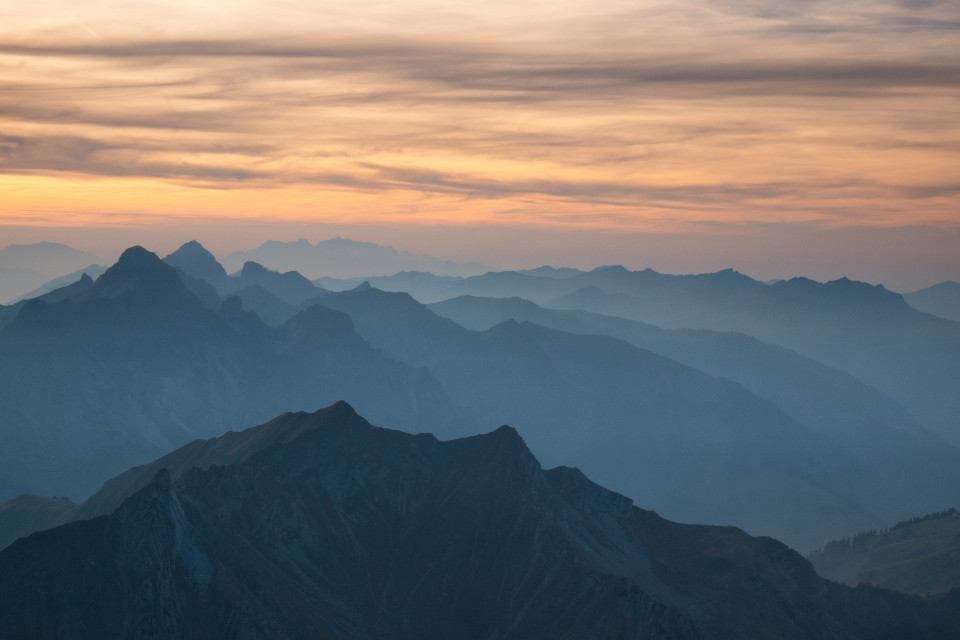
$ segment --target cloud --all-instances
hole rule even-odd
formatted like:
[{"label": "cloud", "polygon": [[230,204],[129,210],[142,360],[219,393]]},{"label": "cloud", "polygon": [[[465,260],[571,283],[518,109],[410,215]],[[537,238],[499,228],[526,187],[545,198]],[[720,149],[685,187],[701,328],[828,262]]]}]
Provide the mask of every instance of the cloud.
[{"label": "cloud", "polygon": [[[318,188],[400,199],[419,194],[450,206],[489,200],[489,212],[578,221],[594,206],[597,222],[657,215],[651,212],[684,210],[698,219],[799,215],[865,221],[883,200],[877,221],[918,214],[944,223],[957,208],[956,175],[960,134],[953,112],[960,95],[956,3],[921,0],[837,3],[788,0],[724,0],[659,4],[611,2],[589,7],[574,0],[558,3],[550,16],[527,5],[400,4],[371,16],[335,3],[244,4],[249,16],[220,13],[216,3],[158,5],[153,9],[126,6],[116,18],[111,3],[91,2],[77,18],[83,29],[45,19],[41,27],[0,30],[0,176],[73,176],[159,180],[184,188],[274,189],[311,194]],[[44,0],[34,16],[23,7],[19,25],[55,14],[56,0]]]}]

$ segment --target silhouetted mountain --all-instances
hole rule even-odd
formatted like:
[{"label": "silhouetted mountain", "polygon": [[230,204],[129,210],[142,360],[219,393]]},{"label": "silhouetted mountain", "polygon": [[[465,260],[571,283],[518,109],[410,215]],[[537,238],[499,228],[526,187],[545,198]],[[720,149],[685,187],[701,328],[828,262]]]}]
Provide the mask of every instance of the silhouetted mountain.
[{"label": "silhouetted mountain", "polygon": [[45,295],[74,283],[86,276],[90,279],[94,279],[100,276],[108,268],[103,266],[94,264],[53,279],[47,282],[33,290],[13,300],[10,304],[14,304]]},{"label": "silhouetted mountain", "polygon": [[[743,332],[763,341],[793,349],[808,357],[844,371],[891,396],[926,425],[955,444],[960,444],[960,398],[954,382],[960,378],[960,324],[917,311],[896,294],[881,287],[843,279],[822,284],[799,277],[768,286],[732,270],[696,275],[667,275],[649,269],[632,272],[616,265],[561,279],[505,272],[436,283],[427,279],[406,283],[408,292],[422,302],[435,302],[462,295],[489,297],[520,297],[551,308],[589,311],[641,321],[667,328],[685,328]],[[371,279],[373,286],[395,289],[386,279]]]},{"label": "silhouetted mountain", "polygon": [[98,262],[100,258],[92,254],[74,249],[63,244],[48,242],[18,245],[12,244],[0,249],[0,302],[20,300],[27,292],[32,291],[54,278],[58,278]]},{"label": "silhouetted mountain", "polygon": [[176,251],[163,259],[166,263],[183,270],[186,273],[195,278],[208,282],[222,295],[233,293],[242,286],[236,279],[229,277],[226,271],[216,258],[197,241],[189,241],[183,245]]},{"label": "silhouetted mountain", "polygon": [[225,464],[186,470],[176,478],[164,468],[111,514],[32,535],[0,553],[0,627],[11,640],[22,638],[237,637],[368,639],[485,638],[769,638],[919,639],[953,637],[960,629],[956,597],[933,603],[879,589],[851,589],[819,579],[808,562],[773,539],[751,538],[738,529],[674,524],[591,482],[575,469],[542,470],[515,431],[506,426],[488,434],[449,442],[372,427],[342,402],[314,415],[288,414],[237,440],[243,450]]},{"label": "silhouetted mountain", "polygon": [[323,293],[323,289],[316,287],[306,278],[296,271],[281,273],[270,270],[255,262],[246,262],[240,274],[240,280],[244,286],[259,286],[291,305],[298,307],[306,300],[314,298]]},{"label": "silhouetted mountain", "polygon": [[545,277],[564,278],[576,276],[585,273],[582,270],[566,267],[557,268],[545,265],[540,267],[532,269],[520,270],[517,272],[525,275],[529,275]]},{"label": "silhouetted mountain", "polygon": [[350,319],[330,309],[309,310],[274,330],[242,310],[239,299],[228,300],[217,312],[206,308],[185,286],[177,270],[138,246],[125,252],[118,262],[93,283],[55,302],[32,300],[23,305],[14,321],[0,331],[0,402],[6,417],[0,424],[0,499],[27,492],[81,498],[93,492],[103,481],[122,470],[155,457],[197,437],[217,435],[228,429],[290,409],[311,409],[347,396],[370,414],[409,430],[440,429],[457,414],[439,384],[427,373],[385,358],[354,333]]},{"label": "silhouetted mountain", "polygon": [[257,249],[230,254],[224,258],[224,264],[233,271],[246,261],[254,261],[270,268],[285,271],[296,271],[310,278],[329,277],[341,278],[364,277],[394,274],[398,272],[415,270],[455,276],[472,275],[492,271],[492,267],[478,263],[457,263],[428,256],[399,252],[391,247],[337,237],[312,244],[304,239],[293,242],[267,241]]},{"label": "silhouetted mountain", "polygon": [[960,450],[924,428],[897,403],[884,394],[845,373],[809,359],[790,350],[765,343],[744,334],[682,329],[668,330],[635,321],[581,311],[561,311],[546,309],[520,298],[482,298],[465,296],[429,305],[430,310],[473,329],[483,330],[510,319],[530,322],[571,333],[609,335],[709,373],[739,383],[753,393],[774,403],[798,422],[851,453],[856,470],[845,491],[885,523],[908,517],[920,510],[933,510],[952,501],[960,490]]},{"label": "silhouetted mountain", "polygon": [[910,293],[904,295],[904,299],[912,306],[921,311],[954,321],[960,321],[960,282],[946,281],[921,290]]},{"label": "silhouetted mountain", "polygon": [[70,520],[80,506],[65,498],[44,498],[39,496],[24,494],[0,504],[0,549],[4,548],[17,539],[28,535],[36,531],[44,530],[64,523]]},{"label": "silhouetted mountain", "polygon": [[810,560],[823,577],[850,585],[868,584],[919,595],[945,594],[952,589],[960,590],[960,513],[955,508],[902,522],[886,530],[862,532],[850,538],[834,541],[810,555]]},{"label": "silhouetted mountain", "polygon": [[[431,370],[456,403],[472,410],[485,422],[506,421],[517,426],[536,454],[549,464],[576,464],[611,487],[679,520],[718,523],[735,523],[751,531],[776,536],[801,549],[817,545],[816,531],[854,531],[855,522],[882,522],[875,513],[852,497],[850,488],[869,483],[854,476],[864,471],[851,450],[802,426],[774,406],[736,385],[612,338],[564,333],[526,323],[506,322],[483,332],[470,331],[437,315],[405,294],[371,290],[330,293],[319,302],[349,314],[361,335],[388,356]],[[879,471],[867,471],[869,477],[879,477]]]},{"label": "silhouetted mountain", "polygon": [[281,299],[259,285],[250,285],[233,294],[241,300],[243,310],[255,313],[266,325],[276,327],[281,325],[299,312],[300,308]]}]

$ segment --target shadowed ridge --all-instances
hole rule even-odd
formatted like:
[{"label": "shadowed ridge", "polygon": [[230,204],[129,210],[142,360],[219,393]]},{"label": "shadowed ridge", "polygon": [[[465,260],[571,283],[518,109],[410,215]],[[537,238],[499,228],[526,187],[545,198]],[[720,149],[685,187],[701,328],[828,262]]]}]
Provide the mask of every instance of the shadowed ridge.
[{"label": "shadowed ridge", "polygon": [[204,469],[213,465],[226,466],[238,463],[259,452],[278,444],[288,443],[308,432],[338,425],[353,428],[371,427],[366,420],[358,415],[350,405],[342,400],[329,407],[321,409],[312,414],[304,412],[285,413],[264,424],[252,427],[239,432],[230,431],[219,437],[191,442],[149,464],[135,467],[106,482],[100,490],[83,503],[71,516],[71,520],[80,520],[110,513],[128,497],[154,480],[156,474],[163,469],[175,480],[186,471],[192,468]]},{"label": "shadowed ridge", "polygon": [[326,291],[312,284],[309,280],[297,271],[290,271],[283,273],[271,270],[256,262],[246,261],[238,277],[244,286],[259,285],[274,295],[288,303],[299,307],[304,301],[316,297]]}]

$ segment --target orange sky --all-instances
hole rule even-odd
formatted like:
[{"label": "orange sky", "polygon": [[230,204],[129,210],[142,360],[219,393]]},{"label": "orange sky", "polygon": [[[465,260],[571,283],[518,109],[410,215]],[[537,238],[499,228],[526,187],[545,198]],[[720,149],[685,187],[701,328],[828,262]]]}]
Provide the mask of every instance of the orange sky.
[{"label": "orange sky", "polygon": [[464,227],[682,234],[694,225],[730,228],[785,224],[820,228],[960,228],[960,5],[953,0],[864,0],[841,3],[789,0],[685,0],[654,2],[403,2],[191,1],[41,0],[0,5],[0,232],[15,242],[30,227],[132,228],[224,224],[397,226]]}]

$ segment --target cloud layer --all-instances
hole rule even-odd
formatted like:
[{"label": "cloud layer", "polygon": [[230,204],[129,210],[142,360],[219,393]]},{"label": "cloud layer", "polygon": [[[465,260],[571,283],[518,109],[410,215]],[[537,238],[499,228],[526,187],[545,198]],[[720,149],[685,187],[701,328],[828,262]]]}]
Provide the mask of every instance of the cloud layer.
[{"label": "cloud layer", "polygon": [[255,218],[373,223],[399,220],[435,224],[503,224],[669,230],[694,222],[805,222],[843,226],[957,225],[960,208],[960,82],[960,4],[930,0],[823,2],[812,0],[718,0],[702,2],[486,3],[468,10],[449,2],[355,3],[251,2],[72,3],[48,0],[0,9],[0,185],[11,196],[0,204],[0,217],[22,223],[103,223],[114,215]]}]

